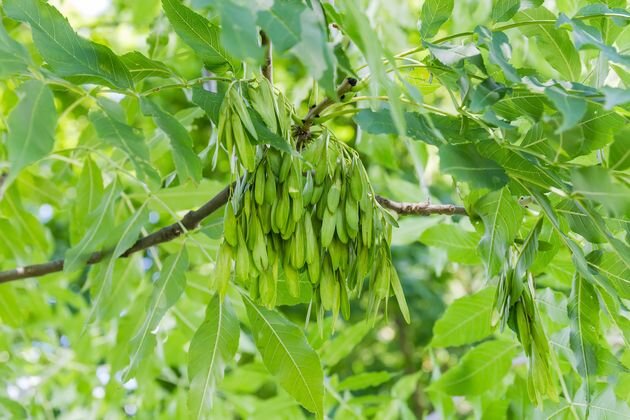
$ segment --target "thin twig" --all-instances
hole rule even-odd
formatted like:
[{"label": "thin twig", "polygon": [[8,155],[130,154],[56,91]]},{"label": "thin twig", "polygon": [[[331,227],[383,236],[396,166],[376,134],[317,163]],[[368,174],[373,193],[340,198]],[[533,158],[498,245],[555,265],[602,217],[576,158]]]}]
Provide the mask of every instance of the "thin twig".
[{"label": "thin twig", "polygon": [[377,195],[376,200],[385,208],[392,210],[401,215],[416,215],[425,216],[438,214],[441,215],[467,215],[466,209],[464,207],[451,204],[431,204],[427,202],[419,203],[399,202]]},{"label": "thin twig", "polygon": [[[163,228],[145,237],[141,238],[130,248],[122,254],[122,257],[127,257],[132,254],[156,245],[162,243],[170,241],[181,235],[185,231],[189,231],[195,229],[201,221],[220,208],[226,203],[235,184],[230,184],[210,200],[198,209],[187,213],[181,220]],[[8,271],[0,272],[0,284],[15,280],[42,276],[48,274],[62,271],[64,266],[64,260],[57,260],[46,263],[33,265],[18,268]],[[88,260],[87,264],[96,264],[105,258],[111,251],[100,251],[92,254]]]},{"label": "thin twig", "polygon": [[265,51],[265,60],[263,65],[261,69],[263,76],[273,85],[273,76],[272,45],[271,41],[268,37],[264,31],[260,31],[261,40],[261,44]]}]

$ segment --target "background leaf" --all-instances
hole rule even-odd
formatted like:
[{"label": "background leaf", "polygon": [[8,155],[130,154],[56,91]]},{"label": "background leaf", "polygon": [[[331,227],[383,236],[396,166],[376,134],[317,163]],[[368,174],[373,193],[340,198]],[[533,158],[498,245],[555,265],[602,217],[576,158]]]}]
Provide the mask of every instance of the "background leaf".
[{"label": "background leaf", "polygon": [[57,115],[52,92],[44,83],[34,80],[30,80],[21,85],[18,93],[21,97],[20,101],[10,114],[7,121],[9,132],[7,139],[7,149],[11,163],[11,177],[15,178],[22,168],[46,156],[52,151],[54,144],[54,137],[57,120]]}]

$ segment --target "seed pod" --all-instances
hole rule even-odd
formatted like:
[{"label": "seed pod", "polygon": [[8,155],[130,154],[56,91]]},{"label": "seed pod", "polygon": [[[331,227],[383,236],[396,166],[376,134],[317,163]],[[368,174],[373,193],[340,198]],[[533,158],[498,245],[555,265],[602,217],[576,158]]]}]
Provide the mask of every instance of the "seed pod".
[{"label": "seed pod", "polygon": [[249,278],[250,268],[250,259],[251,259],[249,250],[248,250],[244,239],[242,233],[238,233],[240,234],[239,241],[237,248],[235,264],[236,270],[235,269],[236,278],[239,282],[243,283],[247,283]]},{"label": "seed pod", "polygon": [[267,166],[266,171],[264,198],[265,203],[272,205],[277,199],[276,186],[276,178],[269,166]]},{"label": "seed pod", "polygon": [[228,94],[232,108],[232,109],[239,120],[242,121],[242,125],[252,137],[256,140],[258,140],[258,136],[248,111],[247,110],[241,94],[237,92],[235,88],[231,88]]},{"label": "seed pod", "polygon": [[248,86],[248,96],[253,107],[259,114],[270,131],[277,132],[276,108],[277,108],[269,82],[265,78],[257,79],[258,85],[255,89],[250,83]]},{"label": "seed pod", "polygon": [[263,305],[270,309],[274,307],[276,302],[277,294],[277,288],[276,279],[270,271],[261,272],[259,279],[259,285],[260,299]]},{"label": "seed pod", "polygon": [[296,196],[301,196],[302,193],[301,176],[298,172],[297,165],[297,161],[296,164],[292,166],[288,175],[287,182],[287,191],[289,195],[293,198],[298,197]]},{"label": "seed pod", "polygon": [[328,165],[327,161],[325,147],[322,155],[320,155],[319,160],[316,165],[315,176],[315,185],[322,185],[328,175]]},{"label": "seed pod", "polygon": [[283,193],[279,198],[276,210],[275,217],[275,221],[278,228],[280,232],[284,232],[286,228],[287,224],[290,214],[290,205],[289,198],[287,194]]},{"label": "seed pod", "polygon": [[307,213],[303,219],[304,232],[305,238],[306,254],[305,259],[307,263],[312,264],[318,259],[319,242],[317,240],[313,226],[311,216]]},{"label": "seed pod", "polygon": [[257,168],[256,172],[254,186],[254,195],[255,201],[259,206],[264,203],[266,182],[265,179],[265,168],[261,165]]},{"label": "seed pod", "polygon": [[228,202],[225,208],[224,221],[224,234],[225,240],[230,246],[236,247],[238,243],[237,228],[237,222],[231,201]]},{"label": "seed pod", "polygon": [[339,208],[336,214],[336,228],[337,236],[343,244],[348,244],[348,235],[346,227],[345,213],[344,209]]},{"label": "seed pod", "polygon": [[287,240],[294,234],[297,224],[293,219],[294,218],[289,218],[287,222],[287,224],[285,228],[281,233],[281,235],[282,239]]},{"label": "seed pod", "polygon": [[315,285],[319,283],[320,282],[321,268],[320,262],[318,257],[318,260],[315,262],[307,265],[307,269],[309,277],[311,283]]},{"label": "seed pod", "polygon": [[306,261],[306,246],[307,248],[306,239],[305,229],[303,223],[298,223],[295,230],[294,235],[291,241],[292,244],[291,263],[296,269],[301,269],[304,265]]},{"label": "seed pod", "polygon": [[363,195],[363,184],[361,178],[361,173],[360,175],[358,164],[355,163],[353,166],[353,170],[350,179],[350,191],[352,196],[355,201],[360,201]]},{"label": "seed pod", "polygon": [[329,211],[334,213],[337,209],[339,205],[341,193],[341,182],[339,178],[336,178],[334,184],[330,188],[327,195],[327,206]]},{"label": "seed pod", "polygon": [[370,205],[366,211],[361,213],[361,225],[362,241],[369,249],[372,245],[373,241],[373,209]]},{"label": "seed pod", "polygon": [[359,221],[358,202],[352,197],[347,197],[345,203],[345,214],[346,226],[348,235],[353,239],[355,238],[359,231]]},{"label": "seed pod", "polygon": [[338,272],[335,276],[333,293],[332,310],[332,328],[334,332],[336,321],[338,317],[341,304],[341,280]]},{"label": "seed pod", "polygon": [[296,223],[300,221],[303,215],[304,211],[304,206],[302,197],[299,195],[297,196],[292,198],[291,201],[291,214],[294,222],[296,222]]},{"label": "seed pod", "polygon": [[273,174],[276,178],[279,176],[284,156],[282,153],[274,149],[268,149],[267,158],[268,165],[271,170]]},{"label": "seed pod", "polygon": [[258,217],[253,217],[252,229],[250,227],[250,234],[254,234],[254,247],[252,251],[253,262],[257,269],[261,272],[268,268],[268,260],[266,240],[265,241],[266,236],[262,234],[262,229],[258,220]]},{"label": "seed pod", "polygon": [[300,292],[299,281],[299,275],[298,271],[289,264],[285,264],[283,267],[285,275],[287,287],[290,295],[294,297],[298,297]]},{"label": "seed pod", "polygon": [[339,284],[340,288],[340,297],[341,311],[342,315],[345,320],[349,320],[350,316],[350,307],[347,289],[343,283],[344,282],[340,282]]},{"label": "seed pod", "polygon": [[322,304],[325,310],[331,310],[333,307],[337,285],[336,277],[332,270],[330,263],[325,257],[322,269],[322,274],[320,280],[320,296]]},{"label": "seed pod", "polygon": [[315,185],[313,189],[313,193],[310,202],[311,206],[317,204],[320,200],[324,191],[324,187],[321,185]]},{"label": "seed pod", "polygon": [[529,326],[527,318],[521,301],[519,301],[514,305],[514,309],[519,336],[522,345],[527,355],[530,356],[532,351],[531,344]]},{"label": "seed pod", "polygon": [[228,243],[222,242],[219,249],[216,261],[215,276],[215,287],[218,293],[222,296],[224,296],[228,288],[232,264],[232,259],[233,253],[232,249]]},{"label": "seed pod", "polygon": [[261,225],[262,230],[265,235],[269,234],[271,230],[271,206],[266,203],[260,206],[258,210],[258,214]]},{"label": "seed pod", "polygon": [[282,156],[282,160],[279,173],[278,176],[280,182],[285,182],[289,176],[292,166],[292,158],[291,156],[287,154],[283,154]]},{"label": "seed pod", "polygon": [[237,114],[232,114],[231,119],[231,127],[233,131],[234,143],[235,141],[241,164],[250,172],[253,172],[255,168],[255,156],[254,147],[250,142],[244,130],[240,119]]},{"label": "seed pod", "polygon": [[336,223],[336,214],[331,212],[327,209],[326,209],[323,216],[321,232],[321,244],[323,248],[328,248],[332,241],[334,235]]},{"label": "seed pod", "polygon": [[302,191],[302,198],[303,202],[307,204],[311,203],[311,201],[313,194],[314,187],[314,183],[311,171],[308,171],[306,175],[305,180],[304,187]]}]

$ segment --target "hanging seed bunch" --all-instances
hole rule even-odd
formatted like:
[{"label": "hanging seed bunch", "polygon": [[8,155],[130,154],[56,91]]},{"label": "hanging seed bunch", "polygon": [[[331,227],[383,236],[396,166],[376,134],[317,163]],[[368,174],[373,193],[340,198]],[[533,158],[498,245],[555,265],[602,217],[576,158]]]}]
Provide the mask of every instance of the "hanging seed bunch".
[{"label": "hanging seed bunch", "polygon": [[492,325],[500,324],[501,331],[507,325],[516,333],[530,362],[530,368],[528,372],[528,391],[530,399],[540,405],[544,395],[555,401],[559,399],[550,363],[549,356],[550,352],[548,340],[544,332],[539,315],[534,304],[535,289],[533,276],[527,270],[533,261],[531,249],[538,249],[538,238],[542,225],[541,218],[527,238],[523,247],[516,257],[508,260],[510,265],[500,276],[494,303]]},{"label": "hanging seed bunch", "polygon": [[[252,148],[252,138],[236,139],[238,135],[247,136],[247,122],[242,121],[243,130],[232,128],[232,143],[246,172],[225,209],[224,224],[224,239],[219,249],[216,280],[219,291],[224,293],[232,273],[237,282],[247,287],[252,296],[268,307],[275,306],[279,287],[286,287],[293,297],[300,295],[300,282],[308,282],[313,288],[313,301],[320,321],[326,311],[332,311],[335,320],[340,313],[347,319],[350,314],[349,296],[360,295],[367,277],[369,298],[368,314],[374,320],[381,304],[394,291],[404,315],[408,320],[408,312],[397,273],[392,263],[390,251],[391,231],[396,221],[376,200],[363,165],[356,152],[324,131],[299,153],[294,152],[296,141],[292,138],[287,109],[282,99],[277,100],[266,81],[259,81],[258,86],[249,88],[250,103],[269,131],[283,137],[291,147],[291,153],[264,145],[264,138],[256,153],[240,150],[239,141]],[[231,112],[239,114],[239,109],[232,106]],[[254,156],[254,162],[244,160]]]}]

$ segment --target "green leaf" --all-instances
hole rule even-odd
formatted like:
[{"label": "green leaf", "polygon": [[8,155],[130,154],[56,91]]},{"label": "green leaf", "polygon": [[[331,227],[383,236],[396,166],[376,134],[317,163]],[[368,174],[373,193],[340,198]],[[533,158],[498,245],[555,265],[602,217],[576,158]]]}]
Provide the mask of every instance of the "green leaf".
[{"label": "green leaf", "polygon": [[[404,115],[406,131],[405,134],[409,137],[415,140],[419,140],[436,146],[440,146],[447,142],[452,144],[457,143],[466,143],[469,141],[467,137],[474,138],[481,138],[482,133],[473,127],[468,127],[469,133],[455,126],[457,120],[455,118],[431,114],[426,116],[415,112],[405,112]],[[398,134],[398,130],[395,125],[390,112],[386,109],[375,111],[368,109],[362,109],[358,114],[354,116],[354,120],[362,129],[371,134]]]},{"label": "green leaf", "polygon": [[129,343],[130,355],[130,360],[123,379],[124,383],[131,378],[134,371],[140,361],[156,345],[156,330],[165,314],[179,299],[185,289],[186,283],[185,273],[188,267],[188,258],[185,246],[181,246],[178,252],[167,257],[164,263],[158,279],[154,285],[152,293],[147,305],[146,315],[139,329]]},{"label": "green leaf", "polygon": [[202,166],[201,161],[193,149],[193,142],[189,134],[183,125],[174,117],[170,114],[164,111],[160,106],[146,98],[141,98],[141,107],[144,114],[152,116],[157,126],[169,137],[172,154],[175,165],[180,182],[184,182],[189,178],[196,182],[200,181],[202,174]]},{"label": "green leaf", "polygon": [[139,177],[143,179],[153,179],[159,186],[160,176],[150,164],[149,151],[142,134],[132,127],[126,124],[123,115],[122,107],[118,104],[101,98],[98,102],[101,107],[102,111],[97,110],[90,112],[89,119],[94,126],[99,137],[106,142],[126,153],[132,162]]},{"label": "green leaf", "polygon": [[198,419],[209,418],[216,387],[223,377],[225,364],[231,361],[234,357],[238,348],[240,329],[238,320],[234,314],[228,301],[224,301],[216,294],[207,306],[205,319],[195,333],[191,341],[188,356],[188,375],[190,379],[190,389],[188,397],[188,408],[191,418]]},{"label": "green leaf", "polygon": [[604,87],[600,89],[604,94],[605,98],[604,110],[610,110],[616,106],[620,105],[624,105],[630,103],[630,89],[626,89],[609,87]]},{"label": "green leaf", "polygon": [[479,245],[479,250],[486,264],[489,276],[493,276],[499,273],[506,261],[508,250],[513,243],[521,223],[523,211],[519,204],[511,195],[506,186],[502,190],[490,192],[484,196],[474,204],[474,208],[484,222],[484,235]]},{"label": "green leaf", "polygon": [[572,171],[573,193],[587,198],[600,203],[605,207],[618,216],[627,217],[630,215],[630,189],[623,184],[614,182],[610,172],[605,168],[595,166],[576,168]]},{"label": "green leaf", "polygon": [[590,388],[593,384],[593,377],[597,371],[597,355],[599,323],[599,315],[600,309],[594,289],[586,280],[579,276],[575,276],[571,294],[568,304],[568,314],[571,322],[570,345],[577,359],[577,369],[581,376],[585,378],[586,390],[587,398],[590,398]]},{"label": "green leaf", "polygon": [[88,216],[88,224],[89,228],[79,243],[66,251],[65,255],[64,272],[70,273],[79,269],[87,262],[91,254],[99,249],[107,237],[113,224],[114,216],[114,204],[119,194],[120,190],[118,183],[118,179],[115,177],[106,190],[99,205]]},{"label": "green leaf", "polygon": [[599,49],[608,60],[621,64],[627,67],[630,67],[630,56],[621,54],[612,46],[606,45],[599,30],[592,26],[586,25],[583,21],[568,18],[565,14],[561,13],[558,19],[557,26],[560,27],[567,26],[571,28],[575,45],[578,50],[593,48]]},{"label": "green leaf", "polygon": [[40,0],[5,0],[4,9],[8,16],[13,19],[28,23],[31,27],[35,44],[40,53],[56,74],[80,82],[94,82],[120,88],[133,88],[133,81],[130,73],[120,59],[107,47],[85,39],[77,35],[66,19],[51,5]]},{"label": "green leaf", "polygon": [[432,44],[428,42],[424,42],[423,45],[425,45],[436,59],[446,66],[452,66],[467,58],[468,58],[480,55],[480,52],[474,44],[468,44],[458,45],[445,43],[439,44]]},{"label": "green leaf", "polygon": [[450,304],[443,315],[435,324],[433,330],[433,338],[431,342],[431,346],[436,347],[444,347],[459,346],[472,343],[480,340],[491,334],[493,330],[491,323],[492,308],[496,290],[494,287],[488,287],[472,295],[463,297]]},{"label": "green leaf", "polygon": [[423,4],[421,11],[420,22],[419,21],[420,29],[420,34],[423,39],[428,39],[433,37],[444,23],[448,20],[453,10],[454,2],[453,0],[426,0]]},{"label": "green leaf", "polygon": [[450,261],[468,264],[476,264],[481,262],[476,248],[482,236],[475,231],[466,231],[457,225],[449,224],[440,224],[431,227],[424,231],[419,240],[426,245],[432,247],[439,247],[446,250]]},{"label": "green leaf", "polygon": [[369,322],[361,322],[349,326],[340,331],[334,338],[325,341],[320,350],[321,359],[325,366],[332,368],[351,353],[355,349],[371,330]]},{"label": "green leaf", "polygon": [[515,278],[519,280],[524,278],[527,271],[534,262],[538,251],[538,237],[542,228],[544,218],[541,217],[526,238],[522,246],[515,265]]},{"label": "green leaf", "polygon": [[487,188],[495,190],[500,188],[508,183],[508,178],[502,168],[494,161],[481,156],[473,144],[461,144],[459,145],[445,145],[440,148],[440,168],[445,172],[450,174],[459,181],[464,181],[469,182],[474,188]]},{"label": "green leaf", "polygon": [[252,302],[247,296],[243,295],[245,305],[256,345],[268,370],[276,377],[280,385],[304,407],[319,417],[323,416],[324,379],[320,360],[316,353],[309,345],[302,331],[278,312],[265,309]]},{"label": "green leaf", "polygon": [[149,58],[137,51],[135,51],[125,54],[120,57],[123,63],[128,69],[133,79],[136,83],[147,78],[169,78],[175,75],[167,66],[160,62]]},{"label": "green leaf", "polygon": [[90,226],[90,218],[88,217],[99,205],[102,199],[104,190],[101,172],[99,168],[88,155],[84,162],[82,171],[77,184],[77,199],[75,199],[72,210],[71,231],[70,229],[71,244],[77,244],[83,237]]},{"label": "green leaf", "polygon": [[493,0],[493,3],[491,17],[492,21],[497,22],[504,22],[510,20],[516,13],[519,9],[520,5],[520,0]]},{"label": "green leaf", "polygon": [[272,41],[274,50],[278,52],[283,52],[289,50],[301,40],[302,27],[301,26],[301,14],[306,10],[306,6],[300,2],[288,2],[274,1],[272,6],[258,11],[257,16],[257,22],[262,28]]},{"label": "green leaf", "polygon": [[562,123],[555,132],[557,134],[564,132],[578,124],[583,118],[587,109],[587,105],[585,100],[578,96],[569,94],[563,89],[555,86],[545,88],[545,93],[546,95],[560,112],[563,117]]},{"label": "green leaf", "polygon": [[235,72],[237,67],[236,63],[219,41],[220,35],[220,29],[214,24],[210,22],[204,17],[198,14],[182,4],[181,0],[162,0],[163,9],[168,19],[171,23],[175,31],[182,40],[192,48],[194,52],[200,56],[208,69],[216,73],[221,74],[228,70]]},{"label": "green leaf", "polygon": [[30,59],[29,55],[25,47],[10,37],[0,20],[0,77],[11,76],[9,75],[26,72]]},{"label": "green leaf", "polygon": [[57,116],[52,91],[43,83],[36,80],[30,80],[21,85],[18,91],[20,101],[10,114],[7,120],[8,129],[7,144],[7,150],[11,167],[9,181],[17,176],[21,169],[49,154],[53,150],[55,130],[57,122]]},{"label": "green leaf", "polygon": [[208,91],[199,86],[195,86],[192,91],[192,102],[205,111],[207,115],[214,124],[218,127],[220,108],[224,98],[223,94],[211,92]]},{"label": "green leaf", "polygon": [[341,381],[337,387],[340,392],[346,390],[353,391],[360,390],[371,387],[375,387],[387,382],[391,379],[392,376],[389,372],[383,371],[377,372],[367,372],[358,374],[348,377]]},{"label": "green leaf", "polygon": [[449,370],[429,387],[441,391],[449,395],[471,396],[481,394],[500,382],[510,369],[514,357],[519,346],[514,342],[503,340],[496,340],[483,343],[470,350],[460,361],[457,365]]},{"label": "green leaf", "polygon": [[224,0],[215,3],[220,10],[222,27],[221,36],[221,45],[237,59],[244,60],[251,59],[255,63],[260,63],[263,58],[264,49],[259,45],[258,38],[258,33],[256,25],[256,17],[252,8],[247,5],[243,5],[233,0]]},{"label": "green leaf", "polygon": [[[490,61],[500,67],[503,72],[504,77],[508,80],[516,83],[520,82],[520,78],[516,70],[509,62],[511,58],[512,49],[507,36],[501,31],[493,32],[483,26],[477,26],[474,31],[478,36],[478,43],[488,48]],[[518,0],[515,1],[518,5]]]},{"label": "green leaf", "polygon": [[[549,25],[541,24],[532,24],[519,27],[523,34],[530,38],[533,38],[539,50],[547,62],[562,76],[571,81],[579,81],[581,73],[581,64],[579,55],[570,40],[567,33],[561,30],[556,29]],[[512,19],[516,22],[531,22],[541,20],[555,20],[556,16],[544,7],[519,11]]]},{"label": "green leaf", "polygon": [[605,238],[599,231],[589,216],[583,213],[572,200],[568,199],[559,203],[556,207],[558,213],[566,218],[572,231],[579,234],[592,243],[600,243],[605,242]]},{"label": "green leaf", "polygon": [[630,127],[626,126],[622,129],[615,133],[615,141],[610,145],[610,149],[608,159],[610,169],[615,170],[622,171],[630,168]]}]

